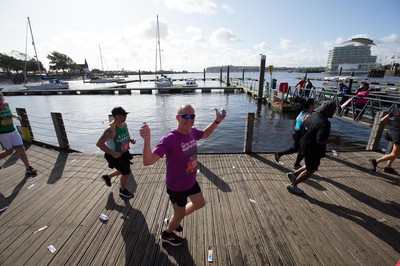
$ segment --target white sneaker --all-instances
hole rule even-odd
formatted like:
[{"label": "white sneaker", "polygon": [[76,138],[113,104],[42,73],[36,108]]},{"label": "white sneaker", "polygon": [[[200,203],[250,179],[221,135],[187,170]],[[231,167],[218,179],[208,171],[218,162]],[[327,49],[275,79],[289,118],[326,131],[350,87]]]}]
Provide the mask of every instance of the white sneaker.
[{"label": "white sneaker", "polygon": [[294,193],[299,194],[305,194],[303,190],[302,190],[296,186],[291,184],[288,184],[287,187],[288,190]]}]

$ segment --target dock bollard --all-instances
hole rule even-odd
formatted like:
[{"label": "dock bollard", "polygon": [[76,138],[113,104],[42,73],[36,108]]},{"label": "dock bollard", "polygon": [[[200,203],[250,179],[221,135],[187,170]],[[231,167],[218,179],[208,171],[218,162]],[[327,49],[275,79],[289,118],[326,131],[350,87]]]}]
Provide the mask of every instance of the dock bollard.
[{"label": "dock bollard", "polygon": [[254,120],[255,114],[253,113],[247,113],[246,125],[245,129],[244,142],[244,147],[243,152],[246,153],[251,153],[252,151],[253,134],[254,128]]}]

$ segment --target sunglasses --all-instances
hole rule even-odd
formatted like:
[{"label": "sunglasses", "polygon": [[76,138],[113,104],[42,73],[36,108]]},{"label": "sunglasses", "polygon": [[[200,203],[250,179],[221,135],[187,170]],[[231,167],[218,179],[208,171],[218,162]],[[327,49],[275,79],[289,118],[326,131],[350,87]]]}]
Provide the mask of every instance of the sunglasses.
[{"label": "sunglasses", "polygon": [[179,114],[179,116],[186,120],[190,119],[194,119],[196,115],[194,114]]}]

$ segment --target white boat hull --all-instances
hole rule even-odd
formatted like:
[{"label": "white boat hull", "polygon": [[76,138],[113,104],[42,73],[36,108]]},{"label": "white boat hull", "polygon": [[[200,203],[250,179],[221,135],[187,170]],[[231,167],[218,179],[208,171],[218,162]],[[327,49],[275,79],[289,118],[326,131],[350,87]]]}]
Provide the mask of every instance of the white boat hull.
[{"label": "white boat hull", "polygon": [[44,90],[61,89],[69,89],[69,84],[67,83],[42,83],[44,84],[26,85],[25,86],[26,88],[32,90]]},{"label": "white boat hull", "polygon": [[169,80],[162,80],[160,81],[155,81],[155,84],[157,88],[166,88],[171,87],[173,86],[173,82]]}]

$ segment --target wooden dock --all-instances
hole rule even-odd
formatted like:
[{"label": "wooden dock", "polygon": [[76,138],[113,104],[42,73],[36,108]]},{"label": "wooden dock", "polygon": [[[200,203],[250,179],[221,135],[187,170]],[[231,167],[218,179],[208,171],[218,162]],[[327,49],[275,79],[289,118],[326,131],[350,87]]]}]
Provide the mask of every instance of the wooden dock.
[{"label": "wooden dock", "polygon": [[[315,176],[300,186],[308,195],[300,197],[288,192],[286,188],[288,181],[285,173],[290,172],[296,155],[282,156],[283,165],[275,163],[273,153],[259,154],[199,154],[198,180],[207,202],[204,208],[185,218],[183,222],[185,243],[179,247],[160,244],[159,235],[163,228],[163,220],[172,213],[164,185],[165,163],[163,159],[153,166],[143,167],[141,155],[134,156],[132,168],[134,178],[130,178],[129,187],[136,194],[132,200],[124,201],[118,195],[119,179],[114,180],[110,188],[99,177],[108,171],[106,162],[101,155],[60,152],[34,145],[27,147],[27,152],[32,165],[39,170],[36,177],[26,177],[22,162],[14,155],[0,161],[0,210],[0,265],[346,265],[396,265],[400,257],[400,176],[384,173],[380,168],[376,174],[369,171],[368,159],[382,156],[375,152],[339,152],[338,156],[328,155],[322,162],[320,169]],[[102,212],[110,217],[107,223],[102,223],[98,218]],[[207,261],[208,250],[213,250],[212,262]],[[56,248],[55,254],[49,251],[50,244]],[[400,162],[395,160],[394,168],[400,169]],[[39,228],[48,227],[35,233]]]},{"label": "wooden dock", "polygon": [[[9,91],[2,91],[5,96],[20,96],[57,95],[117,95],[115,94],[121,95],[132,94],[133,91],[138,91],[142,94],[151,94],[160,90],[161,89],[153,87],[145,88],[127,88],[126,85],[115,85],[106,87],[87,89],[65,89],[43,90],[30,90],[26,89]],[[235,91],[235,87],[185,87],[177,85],[169,88],[164,88],[161,93],[192,93],[197,91],[201,91],[203,93],[209,93],[213,90],[221,90],[225,93],[232,93]]]}]

